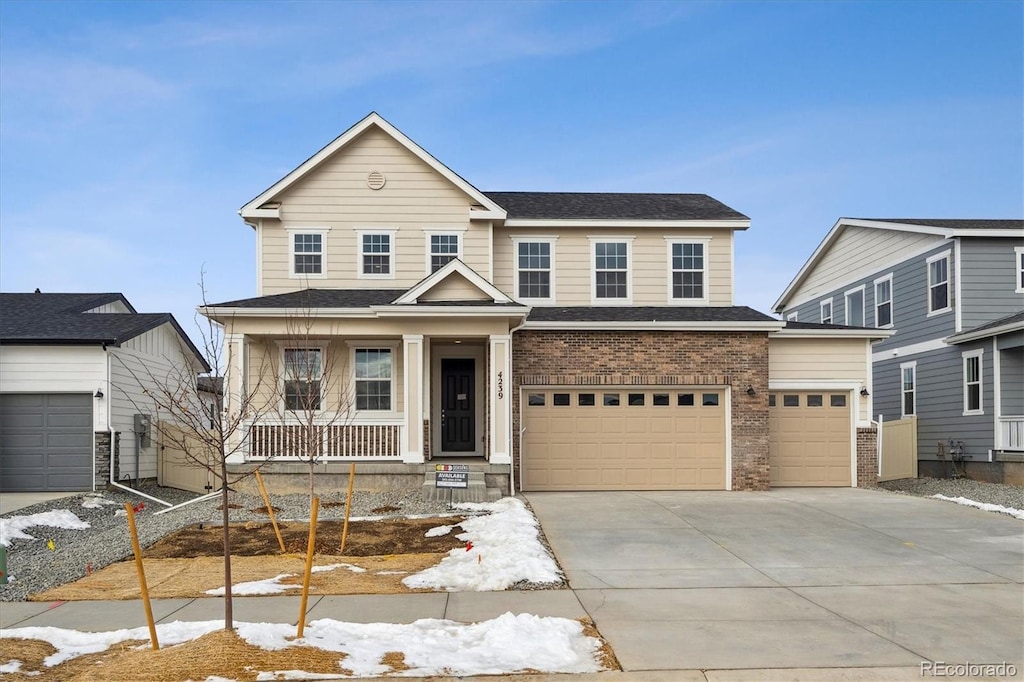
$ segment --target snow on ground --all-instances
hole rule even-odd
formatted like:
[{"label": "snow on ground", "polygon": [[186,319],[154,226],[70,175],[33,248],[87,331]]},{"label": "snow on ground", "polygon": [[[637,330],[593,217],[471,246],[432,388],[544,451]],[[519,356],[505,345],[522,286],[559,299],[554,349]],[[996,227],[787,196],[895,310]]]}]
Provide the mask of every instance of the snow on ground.
[{"label": "snow on ground", "polygon": [[[232,585],[232,595],[239,596],[280,594],[290,589],[301,589],[300,585],[282,585],[279,581],[285,578],[292,577],[296,574],[287,573],[285,574],[280,574],[272,578],[256,581],[244,582]],[[205,591],[205,594],[217,596],[224,596],[226,591],[224,586]]]},{"label": "snow on ground", "polygon": [[10,546],[12,539],[23,539],[31,540],[35,537],[26,533],[24,529],[36,526],[45,526],[78,530],[90,528],[90,524],[82,520],[70,510],[64,509],[57,509],[46,512],[23,516],[16,516],[0,519],[0,545]]},{"label": "snow on ground", "polygon": [[[370,623],[358,624],[326,619],[314,620],[306,626],[303,639],[294,639],[296,627],[288,624],[235,623],[238,635],[249,644],[268,650],[280,650],[295,646],[311,646],[348,655],[341,664],[359,678],[376,676],[391,670],[380,661],[386,652],[401,652],[409,669],[391,674],[417,677],[435,675],[463,676],[513,673],[529,669],[554,673],[600,672],[599,640],[584,635],[582,625],[577,621],[562,618],[507,613],[497,618],[472,625],[446,620],[422,619],[409,624]],[[132,640],[149,640],[148,628],[144,627],[106,632],[83,632],[52,627],[5,628],[0,636],[48,641],[57,651],[44,660],[44,666],[51,667],[84,654],[101,652],[121,642]],[[184,643],[223,627],[223,620],[196,622],[175,622],[157,625],[157,636],[162,647]],[[295,679],[312,679],[312,675],[300,676],[301,671],[262,671],[257,680],[287,679],[286,674],[295,673]]]},{"label": "snow on ground", "polygon": [[447,535],[456,527],[452,525],[442,525],[430,529],[425,533],[425,537],[437,537]]},{"label": "snow on ground", "polygon": [[437,565],[403,579],[402,583],[411,588],[477,591],[504,590],[518,582],[547,583],[560,581],[562,576],[554,560],[539,540],[539,525],[532,513],[516,498],[506,497],[492,503],[465,503],[456,505],[458,509],[491,513],[466,519],[460,524],[464,532],[455,537],[468,543],[465,549],[454,549]]},{"label": "snow on ground", "polygon": [[117,505],[117,502],[105,498],[100,494],[86,494],[82,500],[82,507],[89,509],[99,509],[106,505]]},{"label": "snow on ground", "polygon": [[982,510],[1003,513],[1014,517],[1018,519],[1024,520],[1024,510],[993,504],[979,502],[962,497],[950,497],[940,494],[934,494],[933,498],[956,503],[962,505],[974,507]]},{"label": "snow on ground", "polygon": [[315,573],[320,572],[329,572],[340,568],[344,568],[349,571],[356,573],[364,573],[367,569],[347,563],[337,563],[321,566],[315,566],[311,568],[311,572]]}]

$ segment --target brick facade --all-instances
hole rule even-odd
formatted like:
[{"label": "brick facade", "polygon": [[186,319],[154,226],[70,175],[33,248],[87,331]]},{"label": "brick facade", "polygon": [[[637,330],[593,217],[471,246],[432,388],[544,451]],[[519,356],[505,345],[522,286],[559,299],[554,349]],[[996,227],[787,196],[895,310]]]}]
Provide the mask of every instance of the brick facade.
[{"label": "brick facade", "polygon": [[[766,332],[725,332],[520,330],[513,335],[513,395],[518,397],[522,386],[538,385],[588,386],[593,385],[682,386],[686,385],[731,386],[732,450],[732,489],[737,490],[766,490],[769,486],[768,436],[768,341]],[[513,401],[513,434],[520,433],[519,399]],[[513,441],[513,467],[520,467],[519,437]],[[747,388],[754,388],[754,396],[748,395]]]},{"label": "brick facade", "polygon": [[877,430],[875,426],[867,428],[857,428],[857,441],[856,445],[857,461],[857,487],[867,487],[876,485],[878,481],[878,471]]}]

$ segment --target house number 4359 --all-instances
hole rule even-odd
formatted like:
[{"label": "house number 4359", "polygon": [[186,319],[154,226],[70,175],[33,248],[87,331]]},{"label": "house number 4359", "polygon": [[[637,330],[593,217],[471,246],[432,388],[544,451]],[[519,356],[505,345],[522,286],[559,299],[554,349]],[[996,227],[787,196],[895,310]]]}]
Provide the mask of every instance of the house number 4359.
[{"label": "house number 4359", "polygon": [[497,374],[497,399],[503,399],[504,392],[503,385],[503,371],[499,371]]}]

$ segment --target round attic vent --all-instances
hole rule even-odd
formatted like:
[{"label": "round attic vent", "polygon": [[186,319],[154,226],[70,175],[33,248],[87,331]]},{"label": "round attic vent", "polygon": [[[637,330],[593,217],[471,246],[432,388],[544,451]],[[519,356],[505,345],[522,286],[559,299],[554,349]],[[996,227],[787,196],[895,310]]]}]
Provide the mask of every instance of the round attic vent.
[{"label": "round attic vent", "polygon": [[386,180],[384,174],[376,170],[372,170],[367,177],[367,185],[373,190],[378,190],[384,187]]}]

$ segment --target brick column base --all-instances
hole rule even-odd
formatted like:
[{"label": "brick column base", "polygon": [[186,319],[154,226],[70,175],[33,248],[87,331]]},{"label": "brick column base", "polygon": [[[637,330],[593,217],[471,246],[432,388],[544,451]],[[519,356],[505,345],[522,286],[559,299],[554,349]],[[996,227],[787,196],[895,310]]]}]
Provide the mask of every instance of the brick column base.
[{"label": "brick column base", "polygon": [[877,429],[875,426],[857,429],[857,487],[868,487],[876,485],[878,481]]}]

